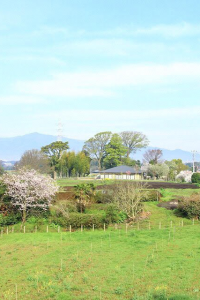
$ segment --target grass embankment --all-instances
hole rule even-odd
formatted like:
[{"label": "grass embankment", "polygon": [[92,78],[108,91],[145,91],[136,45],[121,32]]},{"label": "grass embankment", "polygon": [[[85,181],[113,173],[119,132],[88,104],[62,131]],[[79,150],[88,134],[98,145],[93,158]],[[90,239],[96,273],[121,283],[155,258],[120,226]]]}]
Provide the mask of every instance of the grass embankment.
[{"label": "grass embankment", "polygon": [[[199,240],[200,230],[198,225],[193,226],[156,230],[129,230],[127,234],[124,230],[114,230],[89,232],[57,233],[16,234],[4,235],[1,239],[0,251],[2,259],[0,269],[1,278],[0,285],[0,299],[54,299],[60,300],[75,299],[108,299],[175,299],[199,299],[200,293],[200,286],[199,281],[200,275],[199,262],[200,244]],[[16,298],[16,286],[18,297]]]}]

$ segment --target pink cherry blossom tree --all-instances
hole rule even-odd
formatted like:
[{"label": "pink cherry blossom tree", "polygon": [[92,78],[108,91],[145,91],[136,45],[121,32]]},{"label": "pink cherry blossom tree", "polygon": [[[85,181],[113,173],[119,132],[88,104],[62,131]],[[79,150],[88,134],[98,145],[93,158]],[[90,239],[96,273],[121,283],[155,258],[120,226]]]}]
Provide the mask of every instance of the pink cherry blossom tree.
[{"label": "pink cherry blossom tree", "polygon": [[46,176],[41,174],[34,170],[21,169],[16,173],[7,173],[3,175],[2,180],[6,187],[6,194],[11,198],[11,202],[14,206],[18,207],[21,212],[22,210],[22,221],[24,225],[27,215],[28,210],[31,208],[40,208],[46,210],[54,199],[56,194],[58,191],[58,187],[55,181],[50,176]]}]

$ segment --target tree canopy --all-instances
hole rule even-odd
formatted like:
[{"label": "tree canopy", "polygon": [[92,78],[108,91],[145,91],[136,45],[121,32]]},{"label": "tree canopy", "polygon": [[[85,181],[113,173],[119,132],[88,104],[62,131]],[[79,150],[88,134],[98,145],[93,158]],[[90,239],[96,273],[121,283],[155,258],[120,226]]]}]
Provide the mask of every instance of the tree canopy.
[{"label": "tree canopy", "polygon": [[107,132],[102,132],[98,133],[93,137],[88,140],[84,143],[83,151],[86,151],[92,160],[93,159],[95,158],[98,162],[98,166],[99,170],[101,170],[103,165],[103,159],[105,155],[106,150],[106,146],[109,142],[111,138],[112,134],[110,131],[105,131]]},{"label": "tree canopy", "polygon": [[135,131],[124,131],[120,133],[120,136],[123,142],[123,144],[126,148],[126,155],[128,158],[131,153],[135,153],[136,151],[146,147],[148,146],[149,142],[148,138],[143,133]]}]

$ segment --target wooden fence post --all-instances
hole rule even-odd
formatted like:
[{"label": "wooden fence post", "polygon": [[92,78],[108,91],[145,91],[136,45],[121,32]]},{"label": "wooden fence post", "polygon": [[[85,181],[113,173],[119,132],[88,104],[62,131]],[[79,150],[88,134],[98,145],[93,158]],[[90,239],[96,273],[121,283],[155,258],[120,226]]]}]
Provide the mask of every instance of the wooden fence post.
[{"label": "wooden fence post", "polygon": [[128,224],[126,222],[126,235],[128,231]]},{"label": "wooden fence post", "polygon": [[104,232],[106,229],[105,223],[104,222]]}]

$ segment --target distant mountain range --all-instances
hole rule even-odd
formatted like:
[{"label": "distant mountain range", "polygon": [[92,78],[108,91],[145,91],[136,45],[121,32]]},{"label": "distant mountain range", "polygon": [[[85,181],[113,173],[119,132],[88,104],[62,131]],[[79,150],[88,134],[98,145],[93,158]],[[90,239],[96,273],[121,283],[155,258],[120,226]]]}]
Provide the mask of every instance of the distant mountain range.
[{"label": "distant mountain range", "polygon": [[[56,136],[37,133],[31,133],[26,135],[14,137],[6,138],[0,138],[0,160],[7,161],[15,161],[19,160],[21,156],[26,150],[37,149],[41,149],[41,147],[51,143],[57,140]],[[181,150],[182,149],[170,150],[160,148],[163,152],[163,158],[166,160],[178,159],[179,158],[183,160],[183,162],[192,162],[192,156],[190,152]],[[81,140],[71,139],[63,137],[62,140],[64,142],[69,141],[70,150],[79,151],[83,148],[84,141]],[[142,150],[133,155],[133,159],[138,159],[142,161],[144,152],[148,149],[154,149],[158,147],[149,147]],[[200,161],[200,156],[197,154],[197,161]]]},{"label": "distant mountain range", "polygon": [[[48,135],[37,133],[31,133],[26,135],[14,137],[4,138],[0,138],[0,160],[7,161],[19,160],[22,154],[27,150],[36,149],[40,150],[42,146],[44,146],[56,141],[57,137],[52,135]],[[79,151],[83,148],[84,141],[66,138],[64,136],[62,139],[63,142],[69,141],[70,150]]]}]

